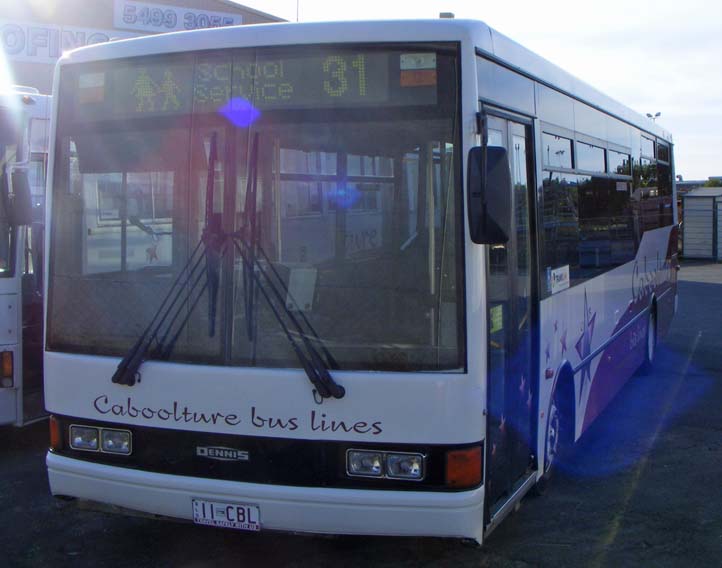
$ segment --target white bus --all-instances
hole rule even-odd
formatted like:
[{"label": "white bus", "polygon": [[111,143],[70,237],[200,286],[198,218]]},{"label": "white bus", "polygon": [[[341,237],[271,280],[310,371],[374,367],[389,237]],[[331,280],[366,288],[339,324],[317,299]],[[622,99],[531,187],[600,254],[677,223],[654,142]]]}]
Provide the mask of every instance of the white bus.
[{"label": "white bus", "polygon": [[46,416],[43,401],[43,339],[42,326],[43,318],[42,281],[44,228],[44,202],[49,126],[50,97],[31,88],[15,87],[7,91],[0,91],[0,368],[0,425],[22,426]]},{"label": "white bus", "polygon": [[[562,448],[576,441],[633,372],[652,363],[657,343],[676,309],[676,232],[671,137],[657,126],[477,21],[441,20],[263,25],[164,35],[89,47],[63,56],[57,69],[51,176],[46,353],[46,404],[52,415],[48,471],[52,494],[195,523],[246,530],[458,537],[480,542],[533,486],[548,476]],[[163,243],[157,255],[134,253],[140,236]],[[107,215],[102,244],[95,227]]]}]

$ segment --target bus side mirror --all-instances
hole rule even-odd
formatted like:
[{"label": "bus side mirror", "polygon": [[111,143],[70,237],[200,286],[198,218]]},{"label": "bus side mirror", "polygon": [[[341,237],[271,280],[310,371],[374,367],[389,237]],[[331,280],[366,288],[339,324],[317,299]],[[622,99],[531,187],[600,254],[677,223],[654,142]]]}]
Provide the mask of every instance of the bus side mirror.
[{"label": "bus side mirror", "polygon": [[19,170],[12,173],[12,196],[10,202],[10,218],[11,224],[15,226],[30,225],[33,221],[33,213],[31,191],[27,172],[23,170]]},{"label": "bus side mirror", "polygon": [[504,244],[508,242],[511,228],[511,199],[512,187],[508,155],[506,148],[494,146],[473,147],[469,152],[468,165],[468,214],[471,240],[478,244]]}]

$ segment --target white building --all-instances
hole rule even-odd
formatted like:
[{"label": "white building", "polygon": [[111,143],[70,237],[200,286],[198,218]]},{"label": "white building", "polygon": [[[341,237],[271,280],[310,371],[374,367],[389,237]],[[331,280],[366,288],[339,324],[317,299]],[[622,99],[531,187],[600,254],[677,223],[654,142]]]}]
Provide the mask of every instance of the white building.
[{"label": "white building", "polygon": [[[118,39],[165,32],[233,25],[277,22],[283,19],[241,5],[229,0],[155,0],[151,2],[135,0],[45,0],[38,2],[23,0],[5,0],[0,3],[0,87],[19,84],[35,87],[43,93],[50,93],[52,86],[52,75],[55,63],[63,52],[81,46]],[[3,52],[7,65],[3,64]]]}]

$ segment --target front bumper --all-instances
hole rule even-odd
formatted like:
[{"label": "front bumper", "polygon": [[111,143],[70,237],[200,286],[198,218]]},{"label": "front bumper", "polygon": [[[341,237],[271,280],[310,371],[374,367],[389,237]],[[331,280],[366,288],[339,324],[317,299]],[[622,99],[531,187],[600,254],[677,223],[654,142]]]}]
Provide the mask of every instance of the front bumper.
[{"label": "front bumper", "polygon": [[231,503],[250,503],[260,506],[262,529],[306,533],[453,537],[474,539],[481,544],[483,531],[483,487],[464,492],[440,493],[409,491],[388,491],[282,486],[207,479],[142,471],[76,460],[49,452],[46,461],[52,494],[105,503],[149,514],[192,520],[192,498]]}]

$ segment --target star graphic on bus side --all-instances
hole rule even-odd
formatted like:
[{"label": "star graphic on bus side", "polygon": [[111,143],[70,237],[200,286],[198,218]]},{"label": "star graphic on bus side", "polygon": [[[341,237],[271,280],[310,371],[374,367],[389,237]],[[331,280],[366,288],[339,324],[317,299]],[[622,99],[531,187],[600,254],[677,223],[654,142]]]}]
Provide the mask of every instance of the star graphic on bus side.
[{"label": "star graphic on bus side", "polygon": [[567,350],[567,346],[566,342],[567,338],[567,332],[568,331],[564,330],[560,338],[561,350],[562,357],[564,355]]},{"label": "star graphic on bus side", "polygon": [[[575,346],[577,352],[583,362],[591,353],[592,338],[593,334],[596,316],[596,311],[593,315],[588,305],[587,294],[585,289],[584,302],[584,318],[583,322],[582,333]],[[587,361],[581,368],[580,403],[586,385],[592,381],[591,372],[591,361]]]}]

